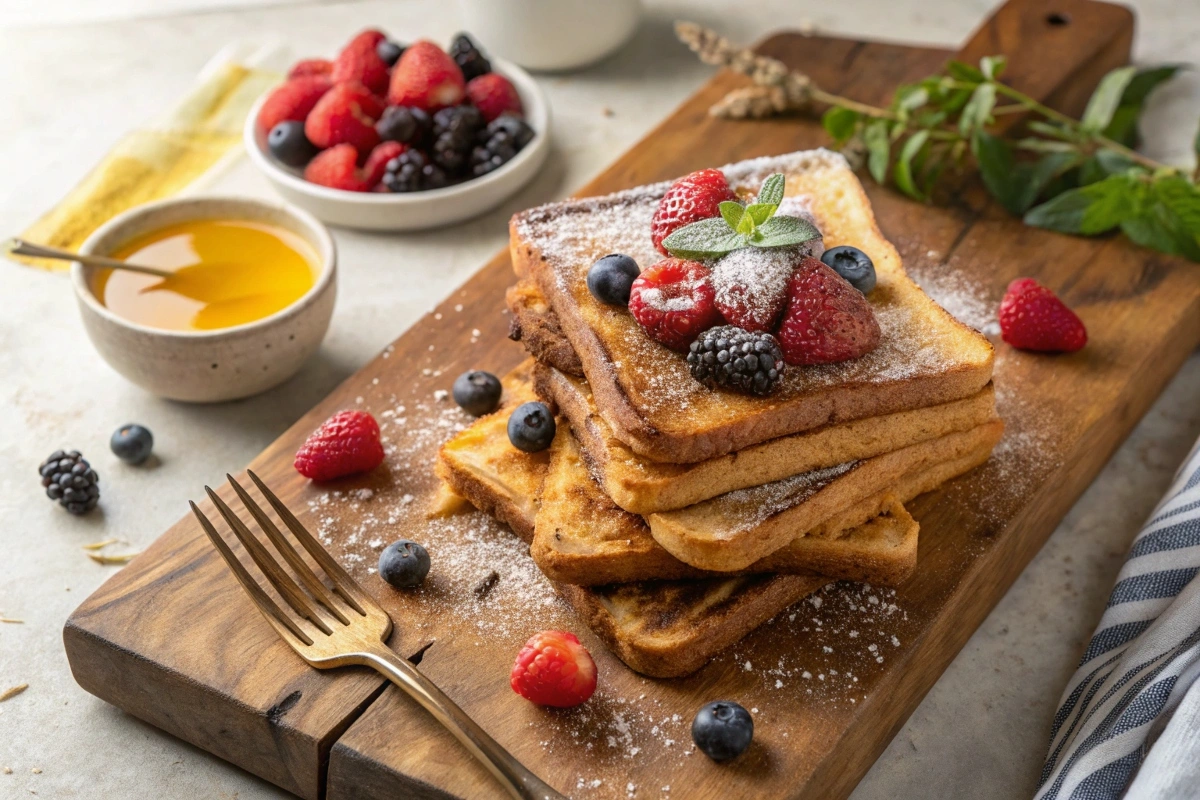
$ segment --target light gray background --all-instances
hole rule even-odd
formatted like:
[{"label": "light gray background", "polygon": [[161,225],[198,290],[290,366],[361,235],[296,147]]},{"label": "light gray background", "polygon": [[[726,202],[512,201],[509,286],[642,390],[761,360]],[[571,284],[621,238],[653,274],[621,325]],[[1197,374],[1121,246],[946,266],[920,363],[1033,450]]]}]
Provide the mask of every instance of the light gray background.
[{"label": "light gray background", "polygon": [[[244,464],[314,403],[506,244],[506,219],[515,209],[569,194],[633,143],[711,74],[672,40],[670,22],[682,17],[713,25],[737,40],[750,41],[778,28],[815,25],[820,31],[952,46],[962,41],[994,4],[986,0],[773,0],[652,2],[637,38],[613,58],[584,73],[540,77],[555,111],[556,151],[541,178],[502,208],[459,229],[396,237],[337,231],[341,258],[340,295],[332,329],[318,357],[295,379],[264,397],[221,406],[193,407],[157,400],[126,383],[94,355],[81,328],[65,276],[0,264],[0,614],[25,619],[25,625],[0,625],[0,689],[27,681],[31,689],[0,706],[0,769],[0,797],[151,797],[274,798],[284,793],[97,700],[73,683],[61,646],[61,627],[69,612],[114,570],[88,561],[79,545],[119,534],[141,549],[178,517],[201,486]],[[909,720],[853,795],[858,800],[904,797],[1023,797],[1034,789],[1057,697],[1094,625],[1128,543],[1200,430],[1200,358],[1194,356]],[[421,35],[444,41],[461,27],[452,3],[438,2],[273,2],[269,0],[0,0],[0,174],[0,236],[18,232],[73,185],[122,133],[171,104],[209,57],[233,37],[278,34],[302,55],[329,54],[361,27],[377,24],[402,39]],[[1135,56],[1143,62],[1200,61],[1200,12],[1191,0],[1141,0]],[[42,497],[34,469],[57,447],[76,447],[91,458],[103,476],[102,513],[74,519]],[[1186,164],[1200,108],[1200,79],[1191,73],[1154,97],[1147,151]],[[106,449],[111,429],[133,419],[155,431],[162,464],[152,471],[123,468]],[[220,183],[220,189],[268,196],[268,188],[244,161]]]}]

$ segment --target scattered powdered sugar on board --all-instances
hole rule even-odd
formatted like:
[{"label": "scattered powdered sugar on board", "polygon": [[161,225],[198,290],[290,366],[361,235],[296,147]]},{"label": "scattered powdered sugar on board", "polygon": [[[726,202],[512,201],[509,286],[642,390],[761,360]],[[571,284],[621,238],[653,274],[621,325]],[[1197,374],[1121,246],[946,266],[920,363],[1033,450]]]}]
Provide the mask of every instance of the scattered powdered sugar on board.
[{"label": "scattered powdered sugar on board", "polygon": [[958,320],[989,336],[999,335],[997,313],[1000,298],[991,298],[983,286],[959,270],[944,264],[928,266],[909,273],[911,278],[939,305]]}]

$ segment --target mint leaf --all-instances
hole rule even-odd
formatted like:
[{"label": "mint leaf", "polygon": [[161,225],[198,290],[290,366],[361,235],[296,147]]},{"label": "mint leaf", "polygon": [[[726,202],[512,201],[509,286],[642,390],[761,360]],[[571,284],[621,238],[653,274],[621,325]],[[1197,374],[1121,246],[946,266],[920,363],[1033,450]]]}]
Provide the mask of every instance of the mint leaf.
[{"label": "mint leaf", "polygon": [[833,106],[822,117],[822,126],[838,146],[844,144],[854,133],[861,117],[858,113],[839,106]]},{"label": "mint leaf", "polygon": [[789,246],[801,244],[821,236],[820,232],[809,222],[800,218],[784,216],[773,216],[757,229],[761,238],[749,241],[750,245],[761,248],[769,248]]},{"label": "mint leaf", "polygon": [[1140,70],[1127,85],[1112,119],[1102,132],[1105,136],[1129,147],[1136,147],[1140,140],[1138,121],[1147,97],[1162,83],[1174,77],[1182,69],[1181,65],[1166,65],[1159,67]]},{"label": "mint leaf", "polygon": [[737,233],[745,237],[754,236],[757,225],[753,216],[747,213],[741,216],[738,224],[735,229]]},{"label": "mint leaf", "polygon": [[867,125],[864,131],[864,142],[868,150],[868,166],[870,174],[878,183],[882,184],[886,183],[890,151],[890,144],[886,120],[875,120]]},{"label": "mint leaf", "polygon": [[946,66],[946,72],[953,78],[960,81],[978,82],[983,80],[985,76],[979,69],[958,60],[950,60]]},{"label": "mint leaf", "polygon": [[785,179],[783,173],[774,173],[765,180],[756,200],[756,204],[778,206],[784,197]]},{"label": "mint leaf", "polygon": [[1138,182],[1124,175],[1114,175],[1102,181],[1081,188],[1068,190],[1046,202],[1031,209],[1024,217],[1026,224],[1072,234],[1094,235],[1122,226],[1124,222],[1136,216],[1139,197]]},{"label": "mint leaf", "polygon": [[980,59],[980,70],[985,77],[993,80],[998,79],[1006,66],[1007,60],[1005,56],[1001,55],[995,56],[986,56]]},{"label": "mint leaf", "polygon": [[915,184],[914,177],[913,162],[927,142],[929,135],[929,130],[922,130],[915,133],[905,142],[894,168],[893,177],[897,187],[905,194],[917,200],[925,200],[925,195]]},{"label": "mint leaf", "polygon": [[1060,139],[1064,141],[1071,141],[1075,139],[1074,134],[1069,130],[1056,123],[1052,123],[1036,120],[1031,120],[1026,125],[1030,130],[1052,138]]},{"label": "mint leaf", "polygon": [[1089,100],[1081,120],[1081,126],[1084,130],[1098,132],[1106,128],[1110,123],[1125,91],[1137,71],[1136,67],[1128,66],[1115,69],[1104,76]]},{"label": "mint leaf", "polygon": [[1112,175],[1123,173],[1136,165],[1124,156],[1110,150],[1099,150],[1092,157],[1085,160],[1081,166],[1078,175],[1079,185],[1087,185],[1098,182]]},{"label": "mint leaf", "polygon": [[981,176],[988,191],[1009,212],[1016,215],[1024,214],[1053,179],[1078,165],[1081,156],[1072,149],[1064,152],[1049,152],[1034,163],[1016,162],[1010,146],[1007,142],[984,131],[977,131],[972,140],[972,152],[978,162]]},{"label": "mint leaf", "polygon": [[959,119],[959,129],[963,136],[970,136],[973,130],[984,127],[990,121],[996,100],[995,84],[990,83],[983,83],[977,87],[964,107]]},{"label": "mint leaf", "polygon": [[736,230],[746,210],[741,204],[733,201],[722,201],[718,207],[722,217],[728,225],[730,229]]},{"label": "mint leaf", "polygon": [[[1185,221],[1169,207],[1162,197],[1153,197],[1141,209],[1138,215],[1121,223],[1122,230],[1133,242],[1173,255],[1182,255],[1194,261],[1200,261],[1200,242],[1194,229],[1190,229]],[[1157,187],[1152,187],[1152,194],[1157,194]]]},{"label": "mint leaf", "polygon": [[724,218],[716,217],[696,222],[674,231],[662,241],[664,246],[673,256],[682,258],[695,259],[715,258],[745,245],[745,237],[730,229]]},{"label": "mint leaf", "polygon": [[746,207],[746,212],[753,220],[756,225],[761,225],[774,215],[778,208],[778,205],[761,203],[753,203]]},{"label": "mint leaf", "polygon": [[906,112],[912,111],[927,103],[929,99],[929,90],[920,84],[911,84],[901,87],[897,92],[893,104],[897,109]]},{"label": "mint leaf", "polygon": [[1179,229],[1193,239],[1200,240],[1200,188],[1180,175],[1170,175],[1156,179],[1151,186],[1151,194],[1156,200],[1164,205],[1179,222]]}]

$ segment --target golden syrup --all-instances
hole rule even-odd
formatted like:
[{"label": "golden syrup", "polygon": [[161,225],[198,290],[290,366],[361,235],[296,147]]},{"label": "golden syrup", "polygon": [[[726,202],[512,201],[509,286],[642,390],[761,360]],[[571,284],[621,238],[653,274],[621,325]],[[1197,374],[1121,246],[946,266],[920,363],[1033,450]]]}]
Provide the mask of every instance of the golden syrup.
[{"label": "golden syrup", "polygon": [[311,246],[297,234],[276,225],[242,220],[195,220],[157,229],[127,242],[111,255],[134,264],[171,270],[172,276],[166,279],[122,270],[97,270],[94,293],[103,305],[117,315],[143,326],[180,331],[210,331],[261,320],[293,304],[314,285],[317,257]]}]

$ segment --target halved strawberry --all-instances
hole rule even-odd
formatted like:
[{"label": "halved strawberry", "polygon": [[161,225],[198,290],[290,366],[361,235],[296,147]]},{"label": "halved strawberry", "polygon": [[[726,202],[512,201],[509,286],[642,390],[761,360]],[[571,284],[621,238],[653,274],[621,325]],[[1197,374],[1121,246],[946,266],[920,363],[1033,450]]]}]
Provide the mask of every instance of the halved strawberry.
[{"label": "halved strawberry", "polygon": [[786,363],[793,365],[809,365],[839,362],[859,357],[873,350],[881,340],[881,330],[869,303],[863,295],[829,267],[815,258],[804,258],[791,277],[788,289],[788,301],[778,335]]}]

